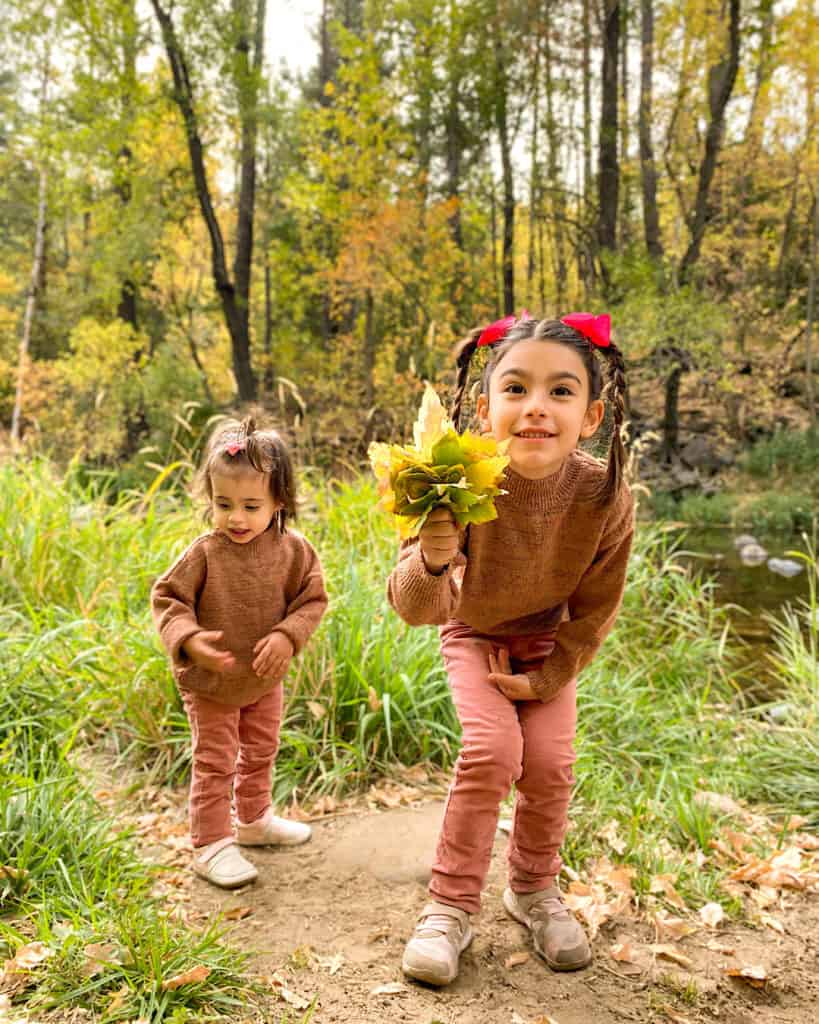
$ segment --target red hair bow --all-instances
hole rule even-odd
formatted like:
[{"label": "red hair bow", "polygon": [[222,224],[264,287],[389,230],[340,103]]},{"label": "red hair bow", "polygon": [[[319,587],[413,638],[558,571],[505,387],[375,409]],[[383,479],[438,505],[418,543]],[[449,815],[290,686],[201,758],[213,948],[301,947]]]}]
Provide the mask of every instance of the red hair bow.
[{"label": "red hair bow", "polygon": [[480,335],[477,342],[477,347],[485,345],[490,345],[504,337],[509,330],[519,322],[526,319],[531,319],[531,315],[528,310],[523,309],[517,319],[514,315],[510,315],[494,322],[485,328]]},{"label": "red hair bow", "polygon": [[584,312],[570,314],[560,319],[563,323],[575,329],[593,344],[599,347],[610,347],[611,319],[610,314],[596,315]]},{"label": "red hair bow", "polygon": [[234,456],[241,451],[244,451],[246,444],[245,440],[240,442],[227,445],[225,450],[230,456]]}]

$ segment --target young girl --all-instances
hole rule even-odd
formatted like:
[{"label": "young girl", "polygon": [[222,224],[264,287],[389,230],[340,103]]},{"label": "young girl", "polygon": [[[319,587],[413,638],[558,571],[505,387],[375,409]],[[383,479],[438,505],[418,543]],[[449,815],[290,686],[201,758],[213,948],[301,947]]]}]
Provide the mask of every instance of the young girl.
[{"label": "young girl", "polygon": [[[303,843],[312,833],[307,825],[277,817],[271,807],[271,771],[278,747],[283,697],[282,681],[292,657],[300,652],[326,610],[327,600],[318,556],[305,538],[285,526],[297,514],[294,474],[288,450],[276,431],[256,429],[253,419],[221,423],[209,441],[196,484],[205,498],[213,529],[196,540],[152,587],[152,615],[167,650],[191,725],[193,748],[190,812],[194,872],[219,887],[233,888],[257,879],[257,869],[243,857],[238,847]],[[231,793],[233,789],[238,817],[235,839],[231,823]]]},{"label": "young girl", "polygon": [[[514,782],[517,794],[509,851],[509,886],[502,897],[507,913],[531,930],[536,950],[553,970],[571,970],[585,967],[592,959],[585,933],[563,903],[557,881],[573,776],[577,676],[592,658],[614,623],[621,600],[633,528],[632,497],[623,479],[625,456],[622,439],[625,381],[622,356],[609,339],[609,317],[575,313],[560,320],[523,319],[508,318],[472,334],[459,346],[457,391],[453,417],[458,427],[471,358],[478,347],[491,346],[476,410],[482,431],[511,442],[503,495],[496,499],[497,519],[459,533],[447,509],[434,510],[416,541],[407,542],[388,581],[389,602],[409,625],[439,624],[443,655],[463,736],[432,870],[430,896],[404,952],[403,969],[407,976],[440,986],[457,975],[459,956],[472,940],[471,915],[478,912],[501,803]],[[613,432],[607,466],[577,448],[579,442],[594,435],[604,416],[600,356],[609,365],[606,395],[612,406]]]}]

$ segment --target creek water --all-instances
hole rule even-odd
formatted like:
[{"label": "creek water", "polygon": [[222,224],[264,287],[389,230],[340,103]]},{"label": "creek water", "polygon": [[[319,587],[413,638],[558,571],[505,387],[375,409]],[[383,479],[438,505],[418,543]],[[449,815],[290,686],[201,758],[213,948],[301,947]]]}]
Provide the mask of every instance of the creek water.
[{"label": "creek water", "polygon": [[771,570],[766,560],[757,565],[745,565],[735,542],[739,536],[750,534],[765,550],[770,558],[796,560],[790,552],[806,550],[805,539],[797,535],[738,530],[726,527],[686,527],[681,538],[681,557],[689,567],[715,582],[715,596],[718,604],[726,607],[734,636],[740,639],[738,657],[742,683],[752,697],[763,700],[776,696],[777,682],[768,655],[774,648],[770,616],[777,616],[787,603],[794,604],[809,595],[807,567],[795,576],[785,577]]}]

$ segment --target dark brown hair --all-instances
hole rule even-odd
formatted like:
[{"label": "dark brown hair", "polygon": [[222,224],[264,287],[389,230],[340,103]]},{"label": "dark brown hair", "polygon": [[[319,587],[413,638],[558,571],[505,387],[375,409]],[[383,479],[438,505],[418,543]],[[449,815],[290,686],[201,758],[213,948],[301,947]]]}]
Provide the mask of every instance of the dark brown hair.
[{"label": "dark brown hair", "polygon": [[282,437],[274,429],[257,429],[254,418],[249,416],[241,421],[230,419],[220,421],[207,443],[202,462],[195,477],[193,486],[194,494],[206,501],[206,516],[211,516],[213,495],[211,473],[221,471],[251,470],[267,475],[271,496],[281,507],[275,516],[281,534],[285,532],[287,519],[296,520],[297,499],[295,475],[289,451]]},{"label": "dark brown hair", "polygon": [[[625,364],[621,351],[612,343],[605,349],[594,345],[576,329],[558,320],[551,319],[539,320],[533,318],[518,321],[504,336],[490,347],[491,355],[481,375],[481,391],[488,396],[491,375],[500,361],[515,344],[527,340],[551,341],[565,345],[575,351],[581,358],[588,374],[591,402],[601,398],[609,402],[612,412],[613,426],[609,448],[606,476],[593,498],[604,505],[618,492],[625,477],[626,455],[623,437],[626,391]],[[457,368],[456,390],[452,413],[456,429],[460,429],[461,412],[469,380],[469,366],[483,328],[475,328],[456,347],[454,354]],[[608,375],[604,386],[600,356],[607,362]]]}]

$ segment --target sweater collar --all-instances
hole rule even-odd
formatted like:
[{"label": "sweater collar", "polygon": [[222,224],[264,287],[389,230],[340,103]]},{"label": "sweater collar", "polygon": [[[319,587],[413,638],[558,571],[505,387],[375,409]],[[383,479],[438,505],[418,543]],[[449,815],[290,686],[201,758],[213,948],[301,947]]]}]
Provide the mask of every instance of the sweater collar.
[{"label": "sweater collar", "polygon": [[237,543],[224,533],[216,530],[212,531],[212,536],[228,551],[237,558],[257,558],[266,547],[277,539],[280,534],[275,518],[265,531],[246,544]]},{"label": "sweater collar", "polygon": [[522,476],[507,466],[503,486],[507,493],[502,499],[511,506],[539,512],[558,512],[565,509],[576,491],[580,470],[579,460],[573,452],[567,457],[559,470],[549,476],[538,479],[530,479]]}]

